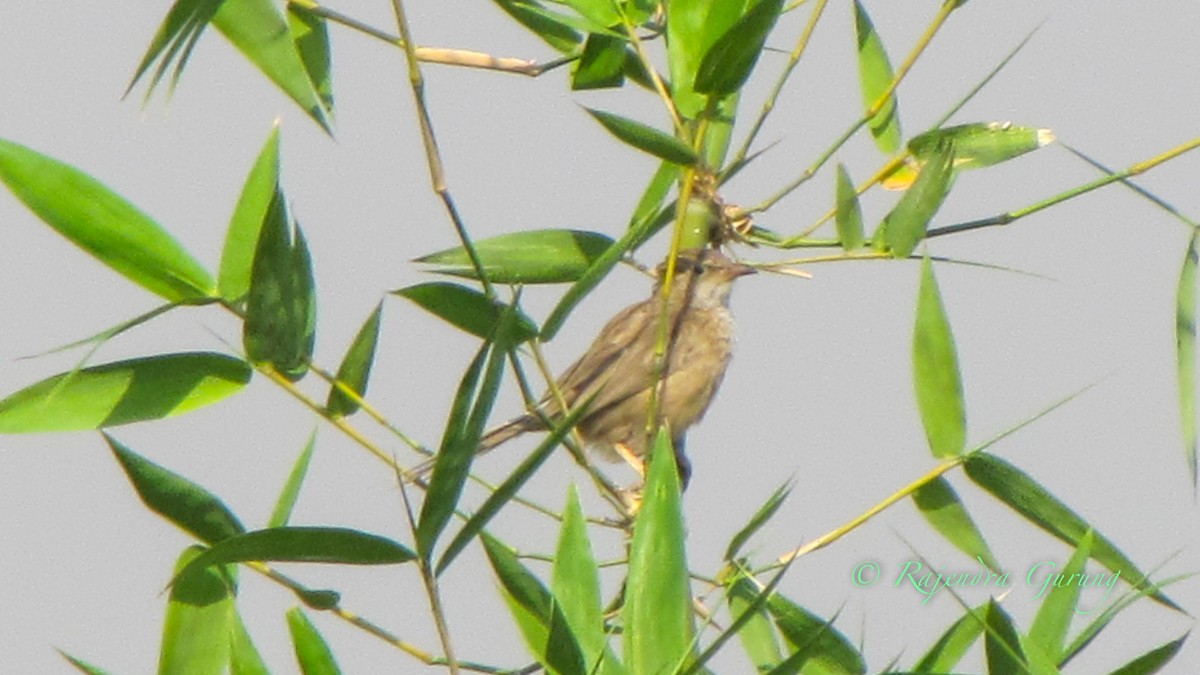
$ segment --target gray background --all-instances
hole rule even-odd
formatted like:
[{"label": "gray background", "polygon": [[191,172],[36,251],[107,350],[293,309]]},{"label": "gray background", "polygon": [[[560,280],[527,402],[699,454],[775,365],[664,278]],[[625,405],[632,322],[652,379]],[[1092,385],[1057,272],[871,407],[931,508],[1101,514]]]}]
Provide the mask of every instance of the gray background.
[{"label": "gray background", "polygon": [[[167,4],[8,3],[0,28],[0,135],[84,168],[154,216],[213,270],[240,184],[277,115],[282,120],[284,187],[313,249],[320,290],[319,362],[332,366],[383,292],[422,280],[409,258],[454,244],[452,232],[430,191],[400,54],[364,37],[334,28],[337,138],[327,139],[214,32],[204,37],[174,99],[139,109],[140,89],[125,103],[119,99]],[[1092,381],[1099,386],[994,449],[1031,474],[1115,541],[1142,567],[1173,575],[1197,570],[1195,504],[1180,448],[1174,367],[1173,302],[1187,229],[1125,189],[1113,187],[1010,226],[933,243],[934,253],[1018,268],[1041,277],[944,264],[937,270],[958,341],[969,408],[970,440],[979,443]],[[813,281],[763,275],[741,282],[733,301],[739,320],[739,351],[715,407],[688,440],[696,475],[686,500],[693,567],[711,574],[728,539],[773,488],[792,475],[797,483],[792,499],[753,546],[762,561],[845,522],[932,467],[911,396],[909,353],[917,266],[909,262],[811,266]],[[1144,159],[1196,136],[1199,5],[1187,3],[975,1],[959,11],[901,89],[901,116],[910,135],[937,118],[1034,26],[1043,26],[1028,48],[955,122],[1004,120],[1053,128],[1058,137],[1117,167]],[[67,672],[55,646],[117,673],[151,672],[156,662],[164,585],[187,537],[143,509],[96,433],[0,438],[0,671]],[[565,94],[562,72],[536,79],[428,66],[428,93],[452,189],[474,234],[484,236],[532,227],[572,227],[618,234],[655,163],[612,140],[577,107],[582,102],[665,124],[651,97],[627,93]],[[890,585],[904,562],[919,554],[946,571],[974,571],[974,563],[943,543],[905,501],[834,545],[797,562],[784,586],[786,594],[827,617],[841,610],[838,625],[880,670],[895,656],[910,665],[962,610],[947,593],[924,605],[914,591]],[[156,300],[71,247],[9,196],[0,196],[0,390],[6,393],[74,365],[79,353],[18,360],[93,333],[155,306]],[[315,420],[274,387],[257,381],[235,399],[182,418],[115,430],[119,440],[218,493],[250,525],[261,524]],[[756,203],[806,166],[860,111],[849,4],[835,3],[761,140],[783,142],[724,191],[730,202]],[[389,299],[371,399],[408,433],[434,445],[459,374],[477,345],[403,301]],[[294,522],[354,526],[408,540],[392,476],[325,426]],[[1095,177],[1094,171],[1053,146],[994,170],[965,174],[936,222],[945,224],[1015,209]],[[479,551],[473,548],[446,577],[450,620],[462,657],[518,665],[526,660]],[[303,580],[343,588],[347,607],[436,652],[436,642],[415,574],[399,569],[296,571]],[[553,53],[487,3],[447,0],[410,6],[418,43],[549,59]],[[1006,569],[1018,580],[1037,561],[1066,562],[1068,549],[997,505],[956,472],[951,476]],[[220,350],[239,333],[230,319],[209,310],[177,312],[103,347],[98,361],[189,348]],[[1103,672],[1190,629],[1189,618],[1145,601],[1120,620],[1069,670]],[[620,269],[579,310],[548,351],[557,369],[570,363],[611,313],[646,294],[645,278]],[[282,611],[294,603],[289,593],[247,572],[240,597],[254,637],[274,670],[293,672]],[[315,616],[347,672],[420,670],[413,660],[329,617]],[[895,62],[902,58],[934,12],[935,2],[869,4]],[[759,220],[784,233],[804,228],[831,205],[832,173],[826,172]],[[1145,177],[1145,184],[1184,210],[1200,215],[1195,184],[1199,159],[1187,156]],[[497,522],[496,532],[533,552],[551,549],[552,526],[516,512]],[[532,493],[554,505],[581,474],[559,457],[537,478]],[[862,180],[882,162],[868,139],[858,138],[837,155]],[[386,1],[342,0],[335,8],[390,30],[393,24]],[[1003,605],[1024,627],[1035,612],[1034,591],[1018,583]],[[862,561],[877,561],[885,577],[873,589],[854,588],[850,572]],[[747,105],[757,105],[784,56],[765,56]],[[525,293],[529,313],[543,319],[561,290],[541,287]],[[498,478],[533,440],[485,459],[481,470]],[[807,10],[786,18],[769,44],[790,50]],[[1186,609],[1200,608],[1196,582],[1183,582],[1169,592]],[[749,672],[739,647],[731,644],[718,670]],[[497,421],[520,409],[510,386],[494,413]],[[869,221],[881,218],[893,196],[866,200]],[[1189,645],[1170,673],[1200,662],[1200,647]],[[665,247],[657,240],[640,257],[652,265]],[[603,557],[617,555],[620,543],[605,535]],[[754,261],[774,256],[742,247],[736,252]],[[985,591],[966,591],[968,603],[983,602]]]}]

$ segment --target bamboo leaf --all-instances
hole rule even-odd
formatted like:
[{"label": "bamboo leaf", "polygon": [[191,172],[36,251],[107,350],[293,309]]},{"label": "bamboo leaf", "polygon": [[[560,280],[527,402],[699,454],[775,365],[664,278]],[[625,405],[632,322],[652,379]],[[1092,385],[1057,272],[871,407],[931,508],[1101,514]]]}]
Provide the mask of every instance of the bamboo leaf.
[{"label": "bamboo leaf", "polygon": [[679,165],[688,166],[696,164],[698,160],[696,153],[685,143],[671,135],[636,121],[607,112],[585,108],[602,126],[624,143],[662,159]]},{"label": "bamboo leaf", "polygon": [[885,218],[876,236],[882,236],[882,242],[895,258],[905,258],[911,255],[917,244],[925,238],[928,225],[948,195],[954,175],[952,166],[954,155],[953,145],[945,145],[929,159],[913,183]]},{"label": "bamboo leaf", "polygon": [[835,220],[839,241],[845,251],[855,251],[863,246],[863,220],[861,207],[856,189],[844,165],[839,163],[836,188],[836,203]]},{"label": "bamboo leaf", "polygon": [[57,650],[64,659],[79,671],[88,675],[110,675],[107,671],[88,663],[61,650]]},{"label": "bamboo leaf", "polygon": [[1185,455],[1194,489],[1197,483],[1196,378],[1196,273],[1198,260],[1200,256],[1200,230],[1193,230],[1180,272],[1176,298],[1176,347],[1178,388]]},{"label": "bamboo leaf", "polygon": [[767,607],[780,632],[796,652],[787,658],[794,664],[816,669],[812,672],[826,672],[862,675],[868,671],[861,655],[845,637],[833,627],[832,622],[823,620],[782,595],[775,592],[768,601]]},{"label": "bamboo leaf", "polygon": [[728,562],[732,562],[739,554],[746,542],[772,518],[790,494],[794,485],[793,481],[789,480],[774,491],[750,519],[735,535],[731,540],[725,551],[724,559]]},{"label": "bamboo leaf", "polygon": [[520,563],[515,554],[500,541],[484,533],[481,540],[490,563],[503,588],[522,634],[534,657],[552,674],[572,675],[589,673],[584,666],[583,653],[558,603],[540,581]]},{"label": "bamboo leaf", "polygon": [[252,371],[246,362],[221,354],[197,352],[159,355],[109,363],[51,377],[12,394],[0,402],[0,433],[38,433],[56,431],[89,430],[175,416],[215,403],[237,392],[249,381]]},{"label": "bamboo leaf", "polygon": [[310,256],[305,239],[298,226],[290,225],[283,194],[278,188],[263,222],[254,257],[246,306],[246,316],[243,327],[243,343],[248,357],[255,362],[269,364],[290,380],[300,380],[308,371],[315,341],[316,313],[315,285]]},{"label": "bamboo leaf", "polygon": [[106,434],[104,438],[140,497],[148,508],[193,535],[206,544],[213,544],[245,532],[241,523],[219,498],[195,483],[142,457]]},{"label": "bamboo leaf", "polygon": [[[508,310],[508,306],[489,299],[482,293],[459,285],[445,282],[428,282],[400,289],[391,293],[410,300],[435,315],[467,333],[480,337],[486,337],[494,331],[501,316]],[[537,328],[533,321],[516,309],[512,309],[514,320],[512,339],[517,343],[526,341],[537,335]]]},{"label": "bamboo leaf", "polygon": [[308,79],[318,96],[323,109],[332,116],[333,110],[332,73],[331,64],[332,60],[327,25],[325,18],[304,7],[294,3],[287,3],[287,23],[292,40]]},{"label": "bamboo leaf", "polygon": [[626,39],[600,33],[589,33],[582,54],[577,64],[571,80],[571,89],[578,91],[620,87],[624,84],[625,68],[628,56]]},{"label": "bamboo leaf", "polygon": [[201,264],[156,222],[132,204],[86,173],[21,145],[0,139],[0,178],[20,201],[45,223],[98,260],[142,287],[172,302],[203,300],[215,296],[215,282]]},{"label": "bamboo leaf", "polygon": [[987,604],[973,608],[968,608],[965,614],[961,617],[944,632],[930,649],[913,668],[914,673],[945,673],[955,671],[958,664],[984,631],[987,608]]},{"label": "bamboo leaf", "polygon": [[1015,126],[1008,122],[993,122],[989,123],[974,123],[937,129],[923,133],[911,139],[908,144],[909,151],[919,165],[935,155],[942,144],[953,143],[955,153],[954,168],[958,170],[981,168],[1001,163],[1038,149],[1053,141],[1053,134],[1047,129]]},{"label": "bamboo leaf", "polygon": [[541,4],[533,0],[493,0],[499,7],[516,21],[530,30],[553,48],[562,53],[568,53],[574,50],[582,41],[581,33],[588,31],[587,21],[573,21],[570,17],[548,10]]},{"label": "bamboo leaf", "polygon": [[776,22],[782,10],[783,0],[760,0],[708,48],[698,66],[694,87],[696,92],[719,98],[738,92],[748,79],[764,48],[766,39]]},{"label": "bamboo leaf", "polygon": [[913,378],[918,406],[926,436],[933,455],[939,458],[955,457],[964,451],[966,438],[966,414],[960,373],[954,338],[928,255],[921,265],[921,278],[913,337]]},{"label": "bamboo leaf", "polygon": [[231,638],[231,649],[229,669],[230,675],[271,675],[247,630],[240,614],[235,608]]},{"label": "bamboo leaf", "polygon": [[285,526],[289,520],[310,463],[316,440],[316,431],[314,430],[292,469],[286,482],[278,498],[267,526],[272,528]]},{"label": "bamboo leaf", "polygon": [[1010,618],[994,599],[988,603],[986,614],[985,657],[989,673],[1033,673],[1021,645],[1020,638]]},{"label": "bamboo leaf", "polygon": [[913,499],[923,517],[953,545],[991,570],[1001,569],[981,533],[954,490],[943,477],[939,477],[913,493]]},{"label": "bamboo leaf", "polygon": [[279,155],[279,128],[276,124],[260,152],[245,181],[226,234],[219,273],[219,286],[222,297],[232,302],[237,302],[244,298],[249,288],[254,257],[264,221],[273,202],[279,181],[280,160]]},{"label": "bamboo leaf", "polygon": [[339,675],[341,671],[326,641],[300,608],[293,608],[286,613],[286,617],[295,655],[301,671],[305,675]]},{"label": "bamboo leaf", "polygon": [[[998,457],[986,454],[973,454],[963,463],[966,474],[974,482],[1034,524],[1073,547],[1077,547],[1091,528],[1089,524],[1023,472]],[[1178,606],[1153,586],[1146,575],[1109,540],[1095,531],[1091,558],[1119,576],[1136,589],[1144,592],[1161,604],[1179,610]]]},{"label": "bamboo leaf", "polygon": [[[1028,632],[1028,641],[1034,644],[1051,660],[1058,661],[1064,653],[1065,643],[1071,621],[1079,606],[1081,584],[1069,583],[1064,586],[1053,585],[1048,588],[1043,585],[1035,600],[1039,597],[1043,598],[1040,607]],[[1074,553],[1060,573],[1067,578],[1075,578],[1071,575],[1084,573],[1086,563],[1090,556],[1094,535],[1090,529],[1081,540]],[[1051,574],[1055,563],[1044,564],[1047,574]]]},{"label": "bamboo leaf", "polygon": [[155,61],[159,61],[146,95],[147,101],[166,73],[172,62],[176,62],[170,85],[171,89],[175,87],[199,38],[220,6],[221,2],[212,0],[176,0],[155,35],[125,92],[126,97]]},{"label": "bamboo leaf", "polygon": [[[860,84],[865,108],[869,110],[890,86],[894,78],[893,71],[885,49],[870,17],[860,1],[855,0],[855,18]],[[883,106],[869,121],[869,127],[877,145],[883,152],[890,154],[896,152],[900,146],[901,136],[896,95],[892,92]]]},{"label": "bamboo leaf", "polygon": [[[382,301],[363,324],[343,359],[336,376],[337,381],[348,387],[361,398],[366,392],[378,340],[382,308]],[[344,393],[336,385],[331,388],[326,404],[327,411],[333,416],[348,416],[359,410],[359,404]]]},{"label": "bamboo leaf", "polygon": [[1172,641],[1164,644],[1136,658],[1118,669],[1113,671],[1111,675],[1150,675],[1160,671],[1178,655],[1190,633]]},{"label": "bamboo leaf", "polygon": [[[552,229],[514,232],[478,241],[473,243],[489,281],[502,284],[531,284],[573,282],[578,280],[588,269],[614,242],[611,238],[600,233],[575,230]],[[432,272],[476,279],[478,275],[463,247],[454,247],[416,258],[417,262],[436,266]]]},{"label": "bamboo leaf", "polygon": [[671,441],[665,429],[660,429],[654,445],[643,495],[643,504],[635,520],[630,550],[624,605],[622,612],[625,662],[633,673],[670,672],[686,658],[693,655],[693,627],[691,617],[691,595],[685,549],[685,535],[681,506],[679,477]]},{"label": "bamboo leaf", "polygon": [[[172,588],[164,621],[158,673],[162,675],[224,675],[229,664],[232,633],[236,614],[235,599],[230,578],[220,570],[211,570],[190,577]],[[177,571],[203,550],[198,546],[191,546],[183,552],[176,564]]]}]

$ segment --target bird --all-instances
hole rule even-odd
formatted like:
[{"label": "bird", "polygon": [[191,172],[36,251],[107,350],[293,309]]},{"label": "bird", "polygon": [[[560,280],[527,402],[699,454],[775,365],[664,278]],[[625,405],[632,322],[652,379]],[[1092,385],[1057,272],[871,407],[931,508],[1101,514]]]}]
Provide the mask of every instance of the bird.
[{"label": "bird", "polygon": [[[558,377],[555,396],[547,393],[535,409],[483,433],[477,452],[483,453],[526,432],[549,430],[545,422],[561,418],[560,401],[570,408],[586,401],[587,407],[575,427],[585,444],[611,462],[623,457],[645,458],[648,443],[647,424],[651,394],[655,386],[656,351],[663,319],[662,291],[667,261],[658,266],[656,282],[649,298],[622,309],[606,324],[583,355]],[[670,429],[682,486],[686,487],[692,471],[684,452],[686,431],[703,417],[720,385],[731,358],[734,340],[734,319],[727,305],[734,280],[757,271],[748,265],[735,262],[714,248],[697,248],[679,253],[666,302],[667,337],[662,384],[658,400],[658,418]]]}]

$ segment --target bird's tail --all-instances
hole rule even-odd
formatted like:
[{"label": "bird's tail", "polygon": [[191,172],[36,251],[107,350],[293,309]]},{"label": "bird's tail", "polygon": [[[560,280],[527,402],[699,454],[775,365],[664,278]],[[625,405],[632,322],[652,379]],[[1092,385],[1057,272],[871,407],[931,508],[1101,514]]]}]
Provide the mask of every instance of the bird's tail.
[{"label": "bird's tail", "polygon": [[[526,432],[540,428],[539,419],[531,415],[523,415],[509,421],[486,432],[481,438],[475,454],[482,454],[511,439]],[[437,458],[435,456],[413,468],[413,473],[421,478],[425,478],[431,473]]]}]

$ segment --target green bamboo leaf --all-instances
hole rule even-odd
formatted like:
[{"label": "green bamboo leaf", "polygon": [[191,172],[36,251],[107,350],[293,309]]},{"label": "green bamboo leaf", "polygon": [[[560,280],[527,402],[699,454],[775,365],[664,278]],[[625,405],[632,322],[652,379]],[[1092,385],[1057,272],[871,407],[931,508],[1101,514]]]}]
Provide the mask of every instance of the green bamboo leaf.
[{"label": "green bamboo leaf", "polygon": [[698,160],[696,153],[685,143],[671,135],[636,121],[607,112],[585,108],[601,125],[621,141],[638,149],[665,160],[679,165],[688,166],[696,164]]},{"label": "green bamboo leaf", "polygon": [[277,190],[264,219],[253,262],[243,330],[243,344],[250,361],[269,364],[290,380],[295,381],[303,377],[308,371],[315,340],[316,316],[316,299],[311,260],[305,239],[297,224],[289,226],[289,218],[282,191]]},{"label": "green bamboo leaf", "polygon": [[216,402],[238,391],[249,381],[252,371],[244,361],[220,354],[198,352],[160,355],[115,362],[57,375],[27,387],[0,401],[0,433],[34,433],[96,429],[180,415]]},{"label": "green bamboo leaf", "polygon": [[[445,282],[428,282],[393,291],[392,294],[405,298],[467,333],[480,337],[485,337],[494,331],[500,318],[511,307],[489,299],[482,293],[459,285]],[[537,328],[533,321],[518,310],[511,309],[515,316],[512,331],[512,338],[517,344],[526,341],[537,335]]]},{"label": "green bamboo leaf", "polygon": [[511,337],[515,311],[510,310],[503,313],[496,323],[495,330],[483,344],[461,379],[443,435],[417,525],[416,540],[418,550],[423,559],[430,562],[436,540],[445,528],[456,509],[481,437],[498,391],[508,350],[514,344]]},{"label": "green bamboo leaf", "polygon": [[[528,284],[574,282],[614,243],[607,235],[586,231],[549,229],[514,232],[478,241],[473,244],[489,280],[500,284]],[[436,266],[432,272],[476,279],[478,275],[466,251],[461,246],[443,250],[417,258],[417,262]]]},{"label": "green bamboo leaf", "polygon": [[[855,0],[855,17],[860,83],[865,109],[869,110],[891,85],[894,78],[893,71],[885,49],[870,17],[859,0]],[[901,134],[899,122],[897,99],[893,91],[884,104],[869,122],[869,127],[878,147],[885,153],[894,153],[900,148]]]},{"label": "green bamboo leaf", "polygon": [[701,60],[710,43],[706,39],[706,25],[713,6],[727,4],[735,7],[734,21],[745,2],[731,0],[721,3],[715,3],[711,0],[666,0],[662,3],[669,18],[666,24],[666,43],[672,100],[682,116],[692,120],[704,109],[705,97],[694,91],[693,87]]},{"label": "green bamboo leaf", "polygon": [[98,260],[142,287],[172,302],[203,300],[215,296],[215,282],[201,264],[155,221],[126,200],[86,173],[21,145],[0,139],[0,178],[20,201],[45,223]]},{"label": "green bamboo leaf", "polygon": [[776,489],[750,519],[735,535],[731,540],[725,551],[724,560],[731,562],[737,557],[745,543],[772,518],[790,494],[794,485],[794,481],[790,480]]},{"label": "green bamboo leaf", "polygon": [[440,575],[475,536],[484,530],[487,524],[519,491],[548,458],[587,410],[590,399],[578,406],[565,418],[561,421],[533,452],[523,460],[513,472],[502,484],[495,488],[483,504],[471,516],[447,546],[436,567],[436,574]]},{"label": "green bamboo leaf", "polygon": [[229,669],[230,675],[271,675],[253,642],[247,630],[240,614],[235,608],[231,638],[231,649]]},{"label": "green bamboo leaf", "polygon": [[553,48],[562,53],[572,52],[583,40],[581,33],[586,33],[591,27],[584,21],[575,21],[570,17],[545,9],[543,5],[533,0],[493,0],[498,6],[516,21],[530,30]]},{"label": "green bamboo leaf", "polygon": [[535,659],[553,675],[583,675],[589,672],[585,667],[584,655],[559,604],[538,578],[522,565],[512,550],[498,540],[484,533],[481,540],[490,563],[503,589],[523,636]]},{"label": "green bamboo leaf", "polygon": [[578,642],[587,666],[587,672],[599,675],[616,675],[624,672],[609,646],[604,624],[599,573],[589,539],[586,520],[574,484],[570,489],[557,544],[552,573],[551,589],[553,596]]},{"label": "green bamboo leaf", "polygon": [[[298,35],[307,41],[301,45],[296,44],[287,23],[271,0],[239,0],[235,2],[222,2],[212,20],[213,25],[264,74],[328,133],[331,132],[328,117],[329,111],[324,105],[316,86],[328,86],[328,73],[323,73],[327,80],[314,86],[308,67],[313,67],[312,74],[319,77],[323,74],[316,62],[319,49],[313,46],[318,39],[309,34]],[[305,50],[312,63],[306,62],[301,55],[301,50]]]},{"label": "green bamboo leaf", "polygon": [[[1079,598],[1081,591],[1081,584],[1069,583],[1064,586],[1041,587],[1035,599],[1042,598],[1041,605],[1028,632],[1027,640],[1035,645],[1051,660],[1058,661],[1064,653],[1066,639],[1071,621],[1079,607]],[[1086,563],[1090,556],[1095,534],[1089,529],[1082,539],[1061,573],[1066,578],[1073,578],[1072,575],[1084,573]],[[1046,574],[1053,574],[1054,563],[1041,563]]]},{"label": "green bamboo leaf", "polygon": [[571,88],[577,91],[620,87],[624,84],[625,66],[627,59],[627,42],[623,39],[600,33],[589,33],[582,54],[572,75]]},{"label": "green bamboo leaf", "polygon": [[966,436],[966,414],[960,373],[954,339],[929,258],[926,255],[922,263],[920,284],[913,338],[913,375],[917,401],[925,433],[933,455],[938,458],[954,457],[964,452]]},{"label": "green bamboo leaf", "polygon": [[615,3],[611,0],[564,0],[564,4],[568,5],[586,19],[592,22],[596,28],[606,29],[622,23],[622,19],[616,8]]},{"label": "green bamboo leaf", "polygon": [[[164,621],[158,673],[162,675],[224,675],[230,660],[232,631],[236,613],[235,599],[230,578],[220,570],[208,570],[201,574],[194,575],[172,588]],[[175,570],[181,569],[203,550],[200,546],[191,546],[179,557]]]},{"label": "green bamboo leaf", "polygon": [[863,246],[863,220],[861,207],[856,189],[844,165],[839,164],[836,187],[836,203],[835,220],[839,241],[845,251],[855,251]]},{"label": "green bamboo leaf", "polygon": [[922,163],[936,154],[942,143],[953,143],[955,151],[954,168],[958,170],[981,168],[1004,162],[1045,146],[1055,139],[1049,129],[1015,126],[1008,122],[976,123],[936,129],[920,134],[909,141],[908,149],[918,163]]},{"label": "green bamboo leaf", "polygon": [[960,661],[975,643],[984,630],[987,609],[986,605],[966,609],[966,613],[947,629],[912,669],[916,673],[942,673],[953,672]]},{"label": "green bamboo leaf", "polygon": [[78,670],[88,675],[110,675],[107,671],[88,663],[61,650],[57,650],[62,657]]},{"label": "green bamboo leaf", "polygon": [[1194,229],[1187,248],[1177,285],[1176,308],[1176,345],[1178,385],[1184,450],[1194,488],[1197,484],[1196,377],[1196,273],[1198,260],[1200,256],[1200,230]]},{"label": "green bamboo leaf", "polygon": [[221,297],[232,302],[240,301],[248,293],[255,253],[264,221],[274,199],[279,180],[280,161],[279,156],[279,127],[276,123],[260,152],[245,181],[226,234],[219,273],[219,285]]},{"label": "green bamboo leaf", "polygon": [[268,523],[268,527],[273,528],[285,526],[289,521],[301,487],[307,472],[315,446],[316,436],[316,431],[314,430],[292,469],[286,482],[277,500]]},{"label": "green bamboo leaf", "polygon": [[286,613],[286,617],[295,655],[303,675],[340,675],[341,671],[327,643],[316,628],[300,608],[293,608]]},{"label": "green bamboo leaf", "polygon": [[767,608],[774,619],[778,630],[796,653],[787,659],[795,664],[804,664],[806,668],[815,668],[814,672],[845,673],[861,675],[867,672],[866,665],[861,655],[845,637],[833,627],[832,622],[823,620],[782,595],[775,593],[768,599]]},{"label": "green bamboo leaf", "polygon": [[321,102],[322,108],[332,116],[333,104],[331,52],[326,19],[308,9],[293,3],[287,3],[287,22],[292,41],[299,56],[302,65]]},{"label": "green bamboo leaf", "polygon": [[106,434],[104,438],[128,477],[139,496],[148,508],[208,544],[213,544],[246,532],[239,520],[218,497],[188,479],[142,457]]},{"label": "green bamboo leaf", "polygon": [[1021,645],[1020,637],[1007,614],[993,598],[988,604],[986,613],[985,656],[989,673],[1033,673]]},{"label": "green bamboo leaf", "polygon": [[660,429],[654,445],[643,495],[643,503],[635,521],[630,549],[624,604],[622,611],[625,662],[633,673],[670,672],[694,653],[691,595],[685,549],[685,533],[681,508],[679,477],[671,441],[665,429]]},{"label": "green bamboo leaf", "polygon": [[[366,392],[378,340],[382,308],[382,301],[376,307],[360,329],[342,361],[336,376],[337,381],[347,386],[361,398]],[[348,416],[359,410],[359,405],[336,386],[331,386],[325,409],[333,416]]]},{"label": "green bamboo leaf", "polygon": [[694,85],[695,92],[716,97],[723,97],[738,92],[748,79],[764,47],[767,36],[773,28],[782,10],[783,0],[759,0],[750,10],[743,15],[708,48],[699,64]]},{"label": "green bamboo leaf", "polygon": [[1111,675],[1151,675],[1160,671],[1175,658],[1190,634],[1189,633],[1173,641],[1164,644],[1138,657],[1111,673]]},{"label": "green bamboo leaf", "polygon": [[[1023,472],[1000,458],[987,454],[973,454],[964,461],[965,472],[971,480],[1039,527],[1073,547],[1077,547],[1091,528],[1089,524]],[[1153,586],[1146,575],[1108,539],[1095,531],[1091,558],[1122,578],[1134,588],[1145,593],[1163,605],[1178,610],[1178,606]]]},{"label": "green bamboo leaf", "polygon": [[759,603],[759,594],[746,578],[742,577],[735,582],[726,584],[729,610],[732,617],[742,617],[751,612],[750,617],[740,629],[737,634],[756,672],[765,673],[777,667],[784,659],[781,652],[777,635],[769,614],[763,606],[755,609],[754,605]]},{"label": "green bamboo leaf", "polygon": [[159,62],[145,96],[148,100],[172,63],[176,62],[170,85],[171,89],[175,87],[199,38],[220,6],[220,2],[212,0],[176,0],[155,35],[125,92],[126,97],[155,61]]},{"label": "green bamboo leaf", "polygon": [[177,574],[172,583],[178,583],[187,576],[217,565],[253,561],[276,562],[297,562],[354,565],[385,565],[406,563],[416,558],[414,552],[397,542],[380,536],[346,528],[328,527],[275,527],[241,534],[223,539],[192,560]]},{"label": "green bamboo leaf", "polygon": [[895,258],[906,258],[912,253],[918,243],[924,239],[928,225],[948,195],[954,176],[953,167],[954,147],[948,144],[935,153],[922,168],[916,179],[885,218],[876,236],[882,236],[882,242]]},{"label": "green bamboo leaf", "polygon": [[939,477],[913,493],[913,499],[920,512],[932,526],[952,544],[968,555],[976,559],[984,566],[991,570],[1000,570],[999,566],[982,535],[954,490],[943,477]]},{"label": "green bamboo leaf", "polygon": [[[1111,603],[1102,610],[1099,615],[1080,631],[1067,647],[1060,661],[1060,666],[1064,667],[1081,652],[1123,612],[1150,593],[1142,590],[1134,590],[1125,593],[1115,602]],[[1154,585],[1150,590],[1157,591],[1179,581],[1190,579],[1194,574],[1188,574],[1167,579]]]}]

